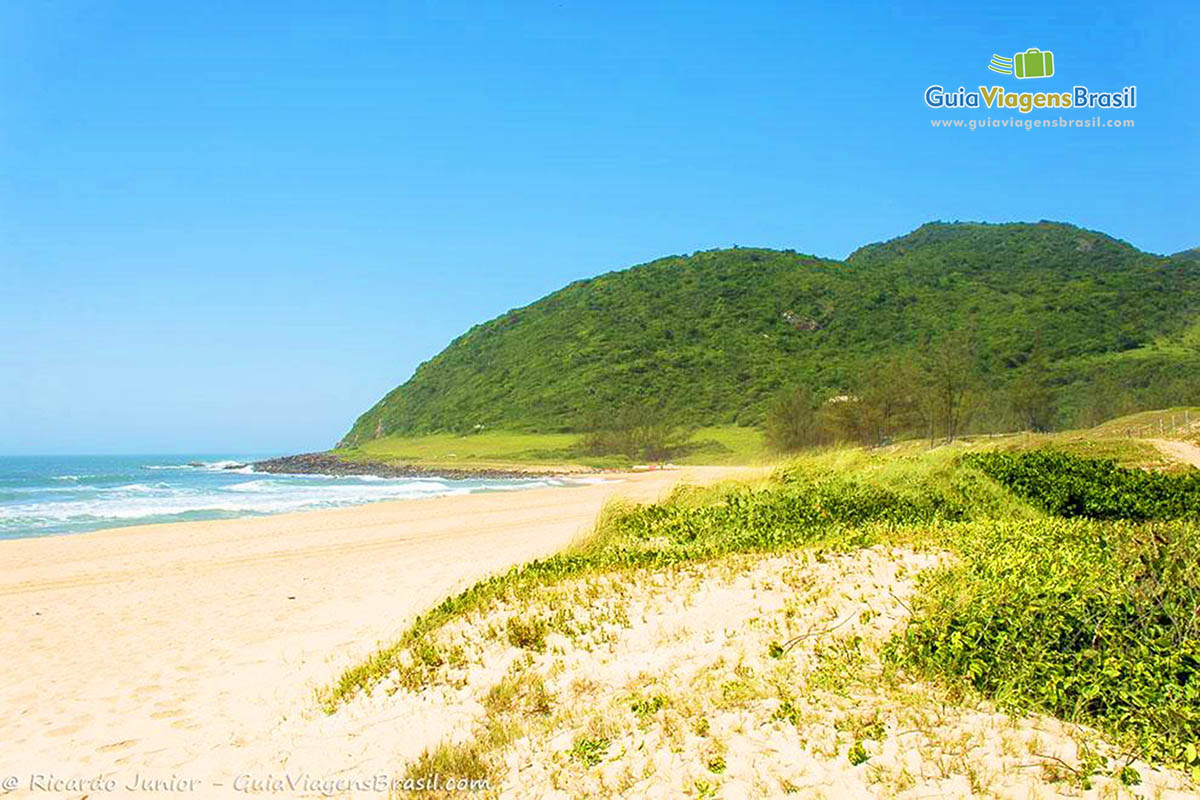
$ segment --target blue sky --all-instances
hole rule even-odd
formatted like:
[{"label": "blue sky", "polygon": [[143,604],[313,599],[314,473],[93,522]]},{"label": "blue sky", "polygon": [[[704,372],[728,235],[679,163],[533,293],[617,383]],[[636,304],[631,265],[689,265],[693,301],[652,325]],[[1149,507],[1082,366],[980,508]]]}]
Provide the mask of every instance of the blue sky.
[{"label": "blue sky", "polygon": [[[534,300],[571,280],[671,254],[736,244],[782,247],[842,258],[860,244],[898,236],[929,220],[1061,220],[1099,229],[1156,253],[1199,246],[1200,133],[1196,103],[1200,9],[1195,3],[994,3],[984,12],[960,4],[632,3],[282,3],[45,2],[3,4],[0,23],[0,453],[292,451],[330,446],[371,403],[470,325]],[[1138,86],[1138,102],[1134,130],[933,130],[921,95],[930,83],[1028,90]],[[1058,75],[1045,81],[1020,81],[987,72],[988,58],[1032,47],[1054,51]],[[1018,116],[985,110],[959,116]]]}]

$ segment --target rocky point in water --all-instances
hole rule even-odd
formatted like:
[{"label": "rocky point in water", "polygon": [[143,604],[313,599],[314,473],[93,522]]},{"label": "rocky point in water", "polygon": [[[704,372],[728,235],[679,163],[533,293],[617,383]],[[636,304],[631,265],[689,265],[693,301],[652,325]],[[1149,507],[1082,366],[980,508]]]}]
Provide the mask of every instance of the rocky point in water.
[{"label": "rocky point in water", "polygon": [[408,464],[397,464],[367,461],[348,461],[326,452],[320,452],[279,457],[252,463],[253,469],[258,472],[281,474],[316,474],[342,476],[368,475],[386,478],[425,477],[436,477],[450,479],[495,479],[539,477],[554,474],[519,470],[442,468],[434,469]]}]

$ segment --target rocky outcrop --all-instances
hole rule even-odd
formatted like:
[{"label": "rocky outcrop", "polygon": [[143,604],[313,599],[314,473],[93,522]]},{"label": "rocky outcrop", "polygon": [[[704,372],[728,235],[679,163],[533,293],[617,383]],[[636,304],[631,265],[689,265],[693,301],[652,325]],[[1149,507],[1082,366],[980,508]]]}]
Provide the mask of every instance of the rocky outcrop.
[{"label": "rocky outcrop", "polygon": [[434,477],[454,480],[475,479],[494,479],[543,477],[551,473],[515,470],[493,469],[431,468],[416,465],[366,461],[349,461],[327,452],[286,456],[257,462],[252,464],[254,471],[278,474],[316,474],[342,476],[368,475],[385,478]]}]

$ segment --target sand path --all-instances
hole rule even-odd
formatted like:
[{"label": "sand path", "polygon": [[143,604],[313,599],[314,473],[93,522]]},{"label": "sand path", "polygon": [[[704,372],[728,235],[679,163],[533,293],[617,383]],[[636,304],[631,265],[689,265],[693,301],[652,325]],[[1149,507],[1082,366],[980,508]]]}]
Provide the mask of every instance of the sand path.
[{"label": "sand path", "polygon": [[[558,550],[589,529],[604,504],[616,496],[642,501],[657,499],[681,480],[704,483],[739,473],[737,469],[695,467],[630,475],[602,484],[383,503],[353,508],[239,520],[136,527],[49,538],[0,541],[0,740],[0,796],[10,775],[20,780],[14,796],[83,796],[88,791],[28,792],[32,773],[71,779],[111,775],[121,787],[136,774],[199,780],[191,796],[230,794],[230,783],[239,773],[277,774],[297,761],[298,750],[332,759],[344,742],[334,742],[314,704],[314,690],[401,632],[413,616],[483,576]],[[358,739],[349,750],[370,761],[371,736],[403,737],[403,726],[381,731],[342,731],[339,735]],[[121,788],[90,796],[134,796]],[[354,764],[324,763],[323,767],[345,772]]]},{"label": "sand path", "polygon": [[1184,441],[1160,439],[1152,439],[1151,442],[1167,455],[1181,462],[1200,468],[1200,447]]}]

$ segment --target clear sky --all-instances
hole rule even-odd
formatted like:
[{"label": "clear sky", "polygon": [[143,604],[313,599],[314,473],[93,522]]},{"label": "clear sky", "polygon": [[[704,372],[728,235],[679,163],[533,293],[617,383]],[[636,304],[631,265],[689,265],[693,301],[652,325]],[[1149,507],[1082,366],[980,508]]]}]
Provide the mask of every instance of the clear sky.
[{"label": "clear sky", "polygon": [[[933,220],[1062,220],[1104,231],[1149,251],[1171,252],[1199,245],[1200,134],[1198,101],[1200,6],[1194,2],[1132,3],[965,3],[553,2],[71,2],[44,0],[0,7],[0,453],[292,451],[328,447],[370,405],[467,326],[532,301],[574,279],[672,254],[737,244],[789,248],[835,257]],[[1134,130],[935,130],[921,95],[930,83],[1028,90],[1138,86],[1138,103]],[[1033,46],[1055,52],[1056,78],[1020,81],[986,70],[991,54],[1010,55]],[[1018,117],[986,110],[957,116]]]}]

